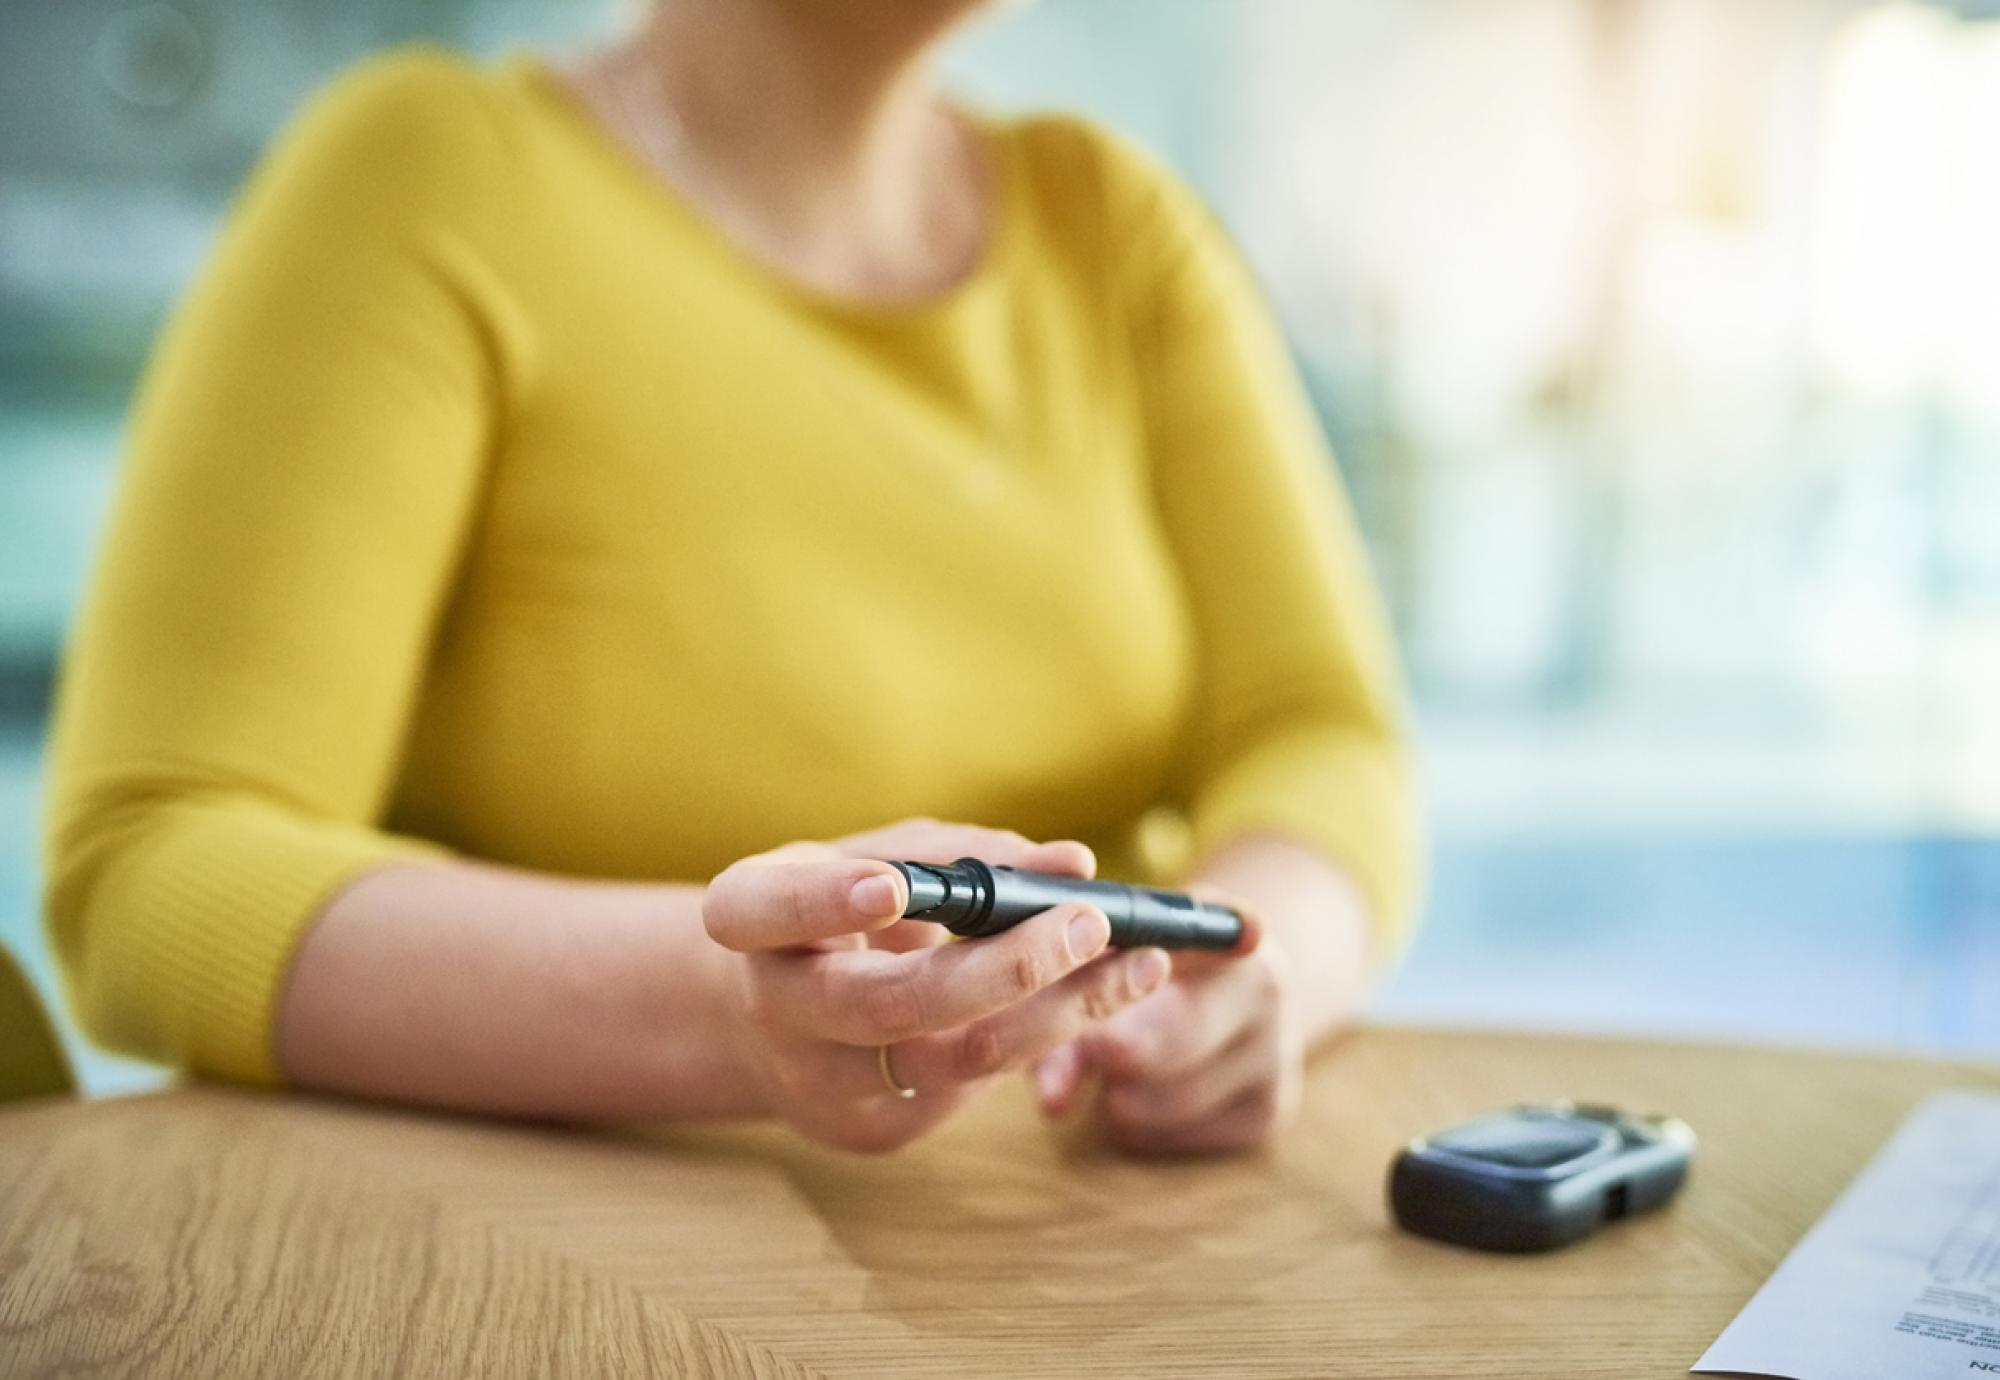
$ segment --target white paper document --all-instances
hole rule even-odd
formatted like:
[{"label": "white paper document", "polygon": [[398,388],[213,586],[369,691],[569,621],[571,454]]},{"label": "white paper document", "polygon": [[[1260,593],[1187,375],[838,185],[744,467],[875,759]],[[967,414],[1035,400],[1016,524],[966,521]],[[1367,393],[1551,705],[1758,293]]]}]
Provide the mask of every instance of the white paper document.
[{"label": "white paper document", "polygon": [[1985,1374],[2000,1380],[2000,1094],[1947,1093],[1928,1099],[1801,1242],[1693,1368],[1696,1373],[1768,1376],[1794,1380],[1973,1380]]}]

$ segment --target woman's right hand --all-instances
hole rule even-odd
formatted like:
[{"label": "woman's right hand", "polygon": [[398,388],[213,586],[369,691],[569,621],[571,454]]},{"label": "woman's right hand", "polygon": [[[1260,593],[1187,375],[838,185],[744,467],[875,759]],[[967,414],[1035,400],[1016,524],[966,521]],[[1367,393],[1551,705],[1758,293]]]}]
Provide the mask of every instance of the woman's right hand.
[{"label": "woman's right hand", "polygon": [[[720,873],[705,890],[702,915],[709,935],[728,952],[723,964],[744,1066],[758,1081],[767,1107],[810,1137],[846,1149],[876,1152],[899,1148],[942,1122],[998,1074],[1030,1065],[1161,986],[1172,970],[1168,954],[1156,948],[1106,954],[1110,926],[1101,911],[1088,905],[1057,906],[996,937],[954,944],[942,927],[900,918],[906,895],[903,877],[882,858],[946,863],[970,855],[994,864],[1089,877],[1096,865],[1087,847],[1075,842],[1034,843],[1015,833],[914,819],[829,843],[795,843],[744,859]],[[896,1080],[918,1095],[901,1099],[885,1085],[878,1060],[885,1045]]]}]

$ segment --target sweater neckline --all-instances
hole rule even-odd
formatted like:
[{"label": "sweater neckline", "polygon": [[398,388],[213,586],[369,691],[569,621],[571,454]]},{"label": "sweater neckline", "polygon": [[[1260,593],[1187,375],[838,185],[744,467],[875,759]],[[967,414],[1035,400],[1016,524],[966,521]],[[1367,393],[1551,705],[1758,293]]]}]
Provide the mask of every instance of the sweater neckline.
[{"label": "sweater neckline", "polygon": [[994,180],[988,234],[971,268],[943,288],[909,299],[874,299],[824,288],[795,276],[738,241],[666,176],[654,169],[589,107],[542,56],[521,49],[502,58],[500,67],[532,90],[582,143],[643,198],[706,245],[738,274],[759,282],[771,292],[813,312],[858,324],[919,325],[947,320],[1003,279],[1013,256],[1024,206],[1016,143],[1002,121],[977,108],[959,107],[984,142]]}]

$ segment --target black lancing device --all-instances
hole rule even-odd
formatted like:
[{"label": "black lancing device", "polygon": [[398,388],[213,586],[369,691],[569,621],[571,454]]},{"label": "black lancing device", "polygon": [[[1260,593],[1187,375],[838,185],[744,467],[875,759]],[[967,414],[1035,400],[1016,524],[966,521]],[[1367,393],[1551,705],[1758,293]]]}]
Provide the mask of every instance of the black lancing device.
[{"label": "black lancing device", "polygon": [[904,917],[941,924],[953,934],[972,939],[998,934],[1029,918],[1061,904],[1083,902],[1099,908],[1110,921],[1110,943],[1119,948],[1151,947],[1232,951],[1243,941],[1244,922],[1235,911],[1175,892],[990,865],[976,858],[962,858],[949,865],[914,862],[892,862],[909,884]]}]

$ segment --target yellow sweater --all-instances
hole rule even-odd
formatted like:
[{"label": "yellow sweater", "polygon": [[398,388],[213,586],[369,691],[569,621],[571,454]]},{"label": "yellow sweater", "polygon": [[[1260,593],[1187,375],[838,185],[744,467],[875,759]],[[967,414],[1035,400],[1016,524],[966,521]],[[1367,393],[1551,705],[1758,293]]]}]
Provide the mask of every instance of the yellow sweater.
[{"label": "yellow sweater", "polygon": [[1331,463],[1253,283],[1198,200],[1135,150],[1076,119],[1038,118],[994,125],[1001,201],[997,231],[971,278],[918,306],[864,305],[811,292],[752,260],[632,158],[531,58],[485,67],[422,49],[374,60],[337,82],[287,133],[242,197],[214,262],[161,341],[131,422],[129,468],[59,691],[48,834],[48,919],[80,1020],[106,1045],[228,1077],[270,1081],[275,1000],[307,923],[344,880],[403,856],[451,853],[579,876],[700,881],[749,852],[924,814],[1091,841],[1108,875],[1167,881],[1199,850],[1253,828],[1290,834],[1345,862],[1393,935],[1412,893],[1410,793],[1390,642]]}]

